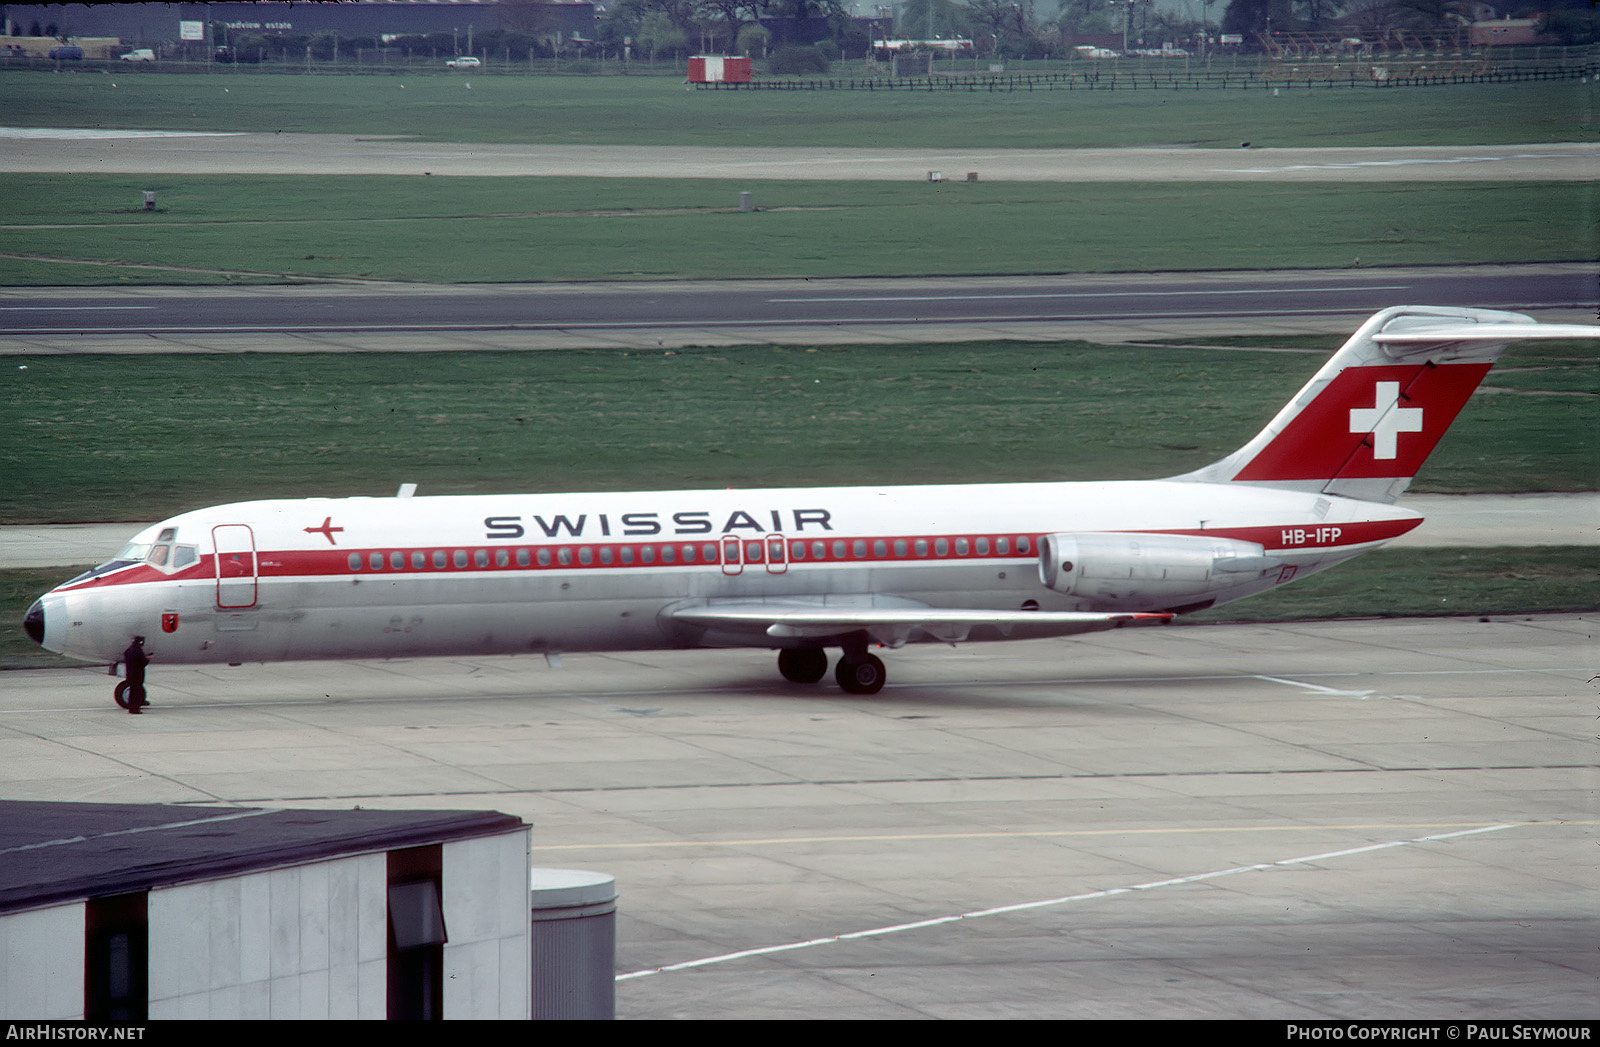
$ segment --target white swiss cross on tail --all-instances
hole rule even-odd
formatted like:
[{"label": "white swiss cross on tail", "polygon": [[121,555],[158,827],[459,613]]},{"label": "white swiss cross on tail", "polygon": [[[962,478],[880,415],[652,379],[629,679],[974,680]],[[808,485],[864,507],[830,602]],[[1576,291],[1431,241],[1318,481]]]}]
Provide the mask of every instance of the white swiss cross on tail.
[{"label": "white swiss cross on tail", "polygon": [[1369,434],[1373,435],[1373,458],[1387,460],[1397,458],[1398,434],[1424,431],[1422,408],[1416,407],[1398,407],[1400,386],[1398,382],[1379,381],[1375,386],[1375,406],[1371,408],[1352,408],[1349,412],[1349,432],[1353,434]]}]

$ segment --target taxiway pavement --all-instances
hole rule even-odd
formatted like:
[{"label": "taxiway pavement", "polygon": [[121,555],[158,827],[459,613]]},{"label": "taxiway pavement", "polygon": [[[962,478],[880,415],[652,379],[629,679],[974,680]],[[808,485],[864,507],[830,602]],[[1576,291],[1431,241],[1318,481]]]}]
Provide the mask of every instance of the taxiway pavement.
[{"label": "taxiway pavement", "polygon": [[1204,149],[1196,148],[958,149],[552,145],[421,142],[397,137],[288,133],[198,133],[103,129],[0,128],[0,173],[257,174],[468,176],[554,176],[771,180],[927,180],[935,173],[951,180],[1088,182],[1104,181],[1197,182],[1593,181],[1600,172],[1600,149],[1590,143],[1433,146]]},{"label": "taxiway pavement", "polygon": [[560,671],[529,657],[166,669],[151,668],[153,708],[136,720],[112,707],[103,669],[9,671],[0,690],[0,775],[6,796],[25,799],[322,807],[501,809],[531,822],[536,865],[605,870],[619,884],[618,1008],[621,1018],[1011,1018],[1536,1019],[1600,1017],[1597,894],[1596,619],[1556,616],[1491,620],[1403,620],[1127,630],[1071,640],[908,649],[890,654],[893,683],[874,699],[781,682],[764,651],[568,656]]}]

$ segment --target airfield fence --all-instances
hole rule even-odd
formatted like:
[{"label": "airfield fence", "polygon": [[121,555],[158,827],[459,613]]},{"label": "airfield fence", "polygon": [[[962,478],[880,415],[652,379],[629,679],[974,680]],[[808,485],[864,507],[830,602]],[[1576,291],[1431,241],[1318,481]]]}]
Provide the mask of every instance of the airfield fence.
[{"label": "airfield fence", "polygon": [[1179,73],[1141,72],[986,74],[953,74],[916,78],[861,77],[857,78],[759,79],[746,83],[693,84],[699,90],[925,92],[1000,92],[1138,90],[1204,90],[1389,88],[1583,79],[1600,75],[1600,63],[1584,67],[1431,72],[1412,68],[1360,67],[1342,70],[1328,68],[1239,70]]}]

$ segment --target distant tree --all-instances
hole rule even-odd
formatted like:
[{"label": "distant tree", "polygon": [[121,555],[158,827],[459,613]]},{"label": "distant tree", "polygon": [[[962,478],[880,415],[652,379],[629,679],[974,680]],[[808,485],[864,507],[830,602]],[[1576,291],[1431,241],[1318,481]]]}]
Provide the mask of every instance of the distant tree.
[{"label": "distant tree", "polygon": [[1600,10],[1592,0],[1556,0],[1544,14],[1542,30],[1562,45],[1569,46],[1592,44],[1600,39]]},{"label": "distant tree", "polygon": [[1301,21],[1293,12],[1291,0],[1231,0],[1223,14],[1221,28],[1222,33],[1243,34],[1249,42],[1258,34],[1274,30],[1288,31],[1301,28]]},{"label": "distant tree", "polygon": [[736,49],[743,55],[750,57],[765,57],[771,37],[771,33],[759,24],[754,23],[743,26],[738,32],[736,43]]},{"label": "distant tree", "polygon": [[1324,31],[1339,16],[1344,5],[1343,0],[1297,0],[1295,6],[1301,18],[1305,28],[1311,31]]},{"label": "distant tree", "polygon": [[1399,26],[1423,33],[1438,33],[1456,29],[1471,20],[1464,12],[1469,6],[1464,0],[1394,0],[1396,19]]},{"label": "distant tree", "polygon": [[791,75],[822,74],[828,72],[830,62],[818,46],[790,46],[777,48],[768,59],[768,72],[774,75]]},{"label": "distant tree", "polygon": [[894,32],[903,38],[916,39],[971,37],[974,31],[972,13],[969,7],[946,0],[907,0],[899,8]]},{"label": "distant tree", "polygon": [[662,51],[679,51],[685,47],[686,38],[683,30],[673,23],[670,15],[663,11],[657,10],[645,14],[641,20],[636,38],[653,62],[656,55]]}]

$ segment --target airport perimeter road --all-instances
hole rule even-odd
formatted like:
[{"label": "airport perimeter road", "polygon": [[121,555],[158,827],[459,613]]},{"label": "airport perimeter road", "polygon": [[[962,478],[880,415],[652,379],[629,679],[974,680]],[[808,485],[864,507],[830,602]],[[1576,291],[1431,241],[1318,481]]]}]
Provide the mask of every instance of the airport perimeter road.
[{"label": "airport perimeter road", "polygon": [[745,179],[926,180],[933,171],[958,180],[972,173],[986,181],[1308,182],[1315,181],[1592,181],[1600,172],[1600,147],[1585,142],[1523,145],[1202,149],[1192,148],[1006,149],[895,149],[595,146],[441,143],[346,135],[160,132],[105,129],[0,128],[0,173],[291,174],[338,175],[547,176]]},{"label": "airport perimeter road", "polygon": [[1544,265],[1400,268],[1369,270],[1142,274],[999,278],[800,280],[463,286],[360,285],[235,288],[0,288],[0,353],[321,351],[575,348],[758,344],[892,343],[990,338],[1069,339],[1121,342],[1252,333],[1346,333],[1377,309],[1399,303],[1520,309],[1552,322],[1593,322],[1597,303],[1592,265]]},{"label": "airport perimeter road", "polygon": [[0,775],[11,798],[279,806],[505,810],[532,823],[535,864],[612,873],[619,887],[618,1012],[624,1018],[961,1018],[1600,1019],[1597,897],[1594,618],[1562,616],[1495,621],[1425,620],[1128,629],[1074,640],[909,649],[889,654],[896,683],[871,700],[780,682],[767,652],[687,652],[568,657],[559,672],[529,658],[176,668],[151,667],[152,710],[136,719],[114,709],[103,670],[8,671],[0,697]]}]

